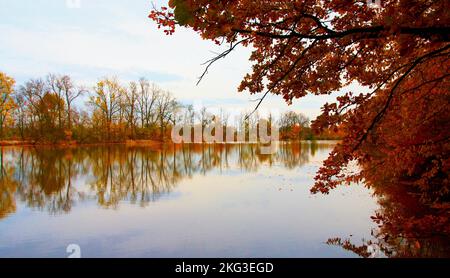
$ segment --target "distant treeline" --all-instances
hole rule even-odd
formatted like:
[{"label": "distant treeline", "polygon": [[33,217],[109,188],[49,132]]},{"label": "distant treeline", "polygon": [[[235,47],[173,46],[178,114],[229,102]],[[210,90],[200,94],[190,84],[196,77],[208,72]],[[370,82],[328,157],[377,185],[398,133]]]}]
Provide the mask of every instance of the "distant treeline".
[{"label": "distant treeline", "polygon": [[[82,143],[123,142],[127,140],[153,140],[164,141],[170,139],[171,130],[176,124],[201,125],[203,129],[218,118],[225,128],[230,125],[230,115],[221,109],[215,116],[206,107],[196,112],[192,105],[184,105],[174,98],[170,92],[163,90],[142,77],[139,81],[124,85],[116,78],[101,78],[94,87],[88,88],[76,85],[70,76],[50,74],[44,78],[32,79],[21,85],[16,85],[14,79],[0,72],[0,141],[26,141],[34,144],[43,143]],[[327,134],[314,135],[310,127],[310,120],[301,114],[293,112],[287,112],[280,116],[277,122],[280,128],[281,140],[338,139],[338,134],[331,132]],[[241,123],[247,121],[257,123],[260,116],[256,113],[246,120],[245,114],[241,114]],[[87,99],[86,104],[81,107],[76,106],[77,100],[82,96]],[[273,117],[269,115],[269,121],[272,122]]]}]

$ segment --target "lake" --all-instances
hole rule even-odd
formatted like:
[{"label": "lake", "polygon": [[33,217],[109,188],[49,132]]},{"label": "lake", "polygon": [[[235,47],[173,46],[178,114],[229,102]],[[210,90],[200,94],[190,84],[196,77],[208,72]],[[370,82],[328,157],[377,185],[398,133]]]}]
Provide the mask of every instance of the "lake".
[{"label": "lake", "polygon": [[162,150],[148,147],[130,147],[119,145],[67,148],[50,148],[6,147],[1,149],[0,204],[0,257],[69,257],[66,248],[72,244],[79,245],[82,257],[257,257],[355,257],[356,255],[339,247],[326,244],[328,238],[351,238],[357,243],[372,239],[371,232],[376,226],[371,219],[379,205],[371,190],[359,185],[338,188],[329,195],[311,195],[310,190],[313,184],[315,173],[334,146],[335,142],[303,142],[299,143],[280,143],[273,155],[260,155],[258,145],[185,145],[169,146]]}]

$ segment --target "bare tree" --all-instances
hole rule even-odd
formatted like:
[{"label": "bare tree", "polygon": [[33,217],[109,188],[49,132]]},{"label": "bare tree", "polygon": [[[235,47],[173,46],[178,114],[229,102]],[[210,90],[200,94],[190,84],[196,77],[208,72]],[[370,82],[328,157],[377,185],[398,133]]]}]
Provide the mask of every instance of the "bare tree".
[{"label": "bare tree", "polygon": [[184,111],[183,121],[185,125],[194,126],[195,122],[195,120],[196,114],[193,105],[186,105]]},{"label": "bare tree", "polygon": [[84,87],[80,86],[78,87],[73,83],[71,78],[69,76],[65,75],[59,79],[60,86],[62,87],[66,104],[67,106],[67,112],[68,128],[71,132],[72,128],[72,112],[73,102],[79,97],[89,91]]},{"label": "bare tree", "polygon": [[[55,74],[49,74],[47,77],[47,85],[49,89],[53,94],[57,95],[59,99],[62,99],[63,93],[63,85],[61,81],[61,77]],[[63,127],[63,115],[64,105],[61,101],[57,103],[58,119],[58,125],[61,130]]]},{"label": "bare tree", "polygon": [[152,124],[156,122],[158,117],[158,112],[156,111],[157,101],[161,92],[161,90],[154,84],[150,85],[147,79],[141,78],[139,82],[139,93],[137,101],[137,112],[139,116],[141,123],[141,128],[148,128]]},{"label": "bare tree", "polygon": [[72,80],[70,76],[64,75],[49,74],[47,77],[47,84],[50,91],[58,96],[59,100],[60,99],[64,101],[58,102],[58,123],[60,128],[62,128],[64,124],[63,114],[65,110],[67,121],[67,127],[70,132],[72,129],[72,116],[73,102],[84,93],[88,90],[81,86],[77,87]]},{"label": "bare tree", "polygon": [[138,88],[138,84],[135,82],[131,82],[129,86],[128,90],[126,90],[125,99],[125,109],[127,124],[131,131],[131,137],[133,138],[135,137],[136,121],[137,120],[136,113],[139,96]]},{"label": "bare tree", "polygon": [[24,96],[20,91],[15,93],[13,97],[17,107],[14,113],[15,122],[19,131],[20,135],[20,137],[23,141],[25,138],[25,134],[26,114],[26,101]]},{"label": "bare tree", "polygon": [[159,95],[158,102],[158,117],[160,125],[161,139],[164,140],[165,131],[168,124],[172,119],[174,116],[174,112],[178,105],[177,101],[175,100],[169,92],[164,92]]},{"label": "bare tree", "polygon": [[199,112],[197,116],[202,128],[202,132],[204,132],[204,131],[207,126],[211,121],[212,120],[212,116],[208,111],[206,107],[202,107],[202,108]]},{"label": "bare tree", "polygon": [[292,111],[289,111],[284,113],[281,117],[279,121],[280,127],[282,129],[288,129],[294,126],[298,126],[305,127],[309,125],[310,120],[304,115],[300,113],[296,113]]},{"label": "bare tree", "polygon": [[228,125],[230,114],[223,109],[224,108],[220,108],[219,112],[219,116],[221,121],[222,126],[226,129],[226,128]]},{"label": "bare tree", "polygon": [[[293,133],[297,133],[293,136],[300,138],[302,137],[302,133],[304,129],[305,128],[309,127],[310,120],[304,115],[300,113],[296,113],[292,111],[288,111],[281,115],[281,117],[279,121],[280,131],[285,134],[292,133],[294,130],[295,132]],[[298,130],[298,132],[296,131],[295,130]]]}]

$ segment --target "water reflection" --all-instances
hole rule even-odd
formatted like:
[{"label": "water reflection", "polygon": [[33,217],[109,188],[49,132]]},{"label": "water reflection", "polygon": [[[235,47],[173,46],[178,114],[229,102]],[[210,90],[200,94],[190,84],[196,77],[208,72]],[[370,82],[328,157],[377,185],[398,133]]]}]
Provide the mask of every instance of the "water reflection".
[{"label": "water reflection", "polygon": [[16,201],[25,203],[29,207],[47,211],[52,214],[67,213],[78,203],[93,199],[103,208],[117,208],[121,201],[128,201],[136,205],[144,206],[159,199],[163,195],[169,194],[180,181],[198,174],[205,175],[211,170],[224,171],[235,165],[243,172],[257,172],[261,165],[271,166],[277,163],[288,169],[304,165],[317,150],[330,148],[331,144],[305,143],[280,143],[275,154],[267,155],[260,154],[260,146],[248,144],[222,145],[172,145],[160,150],[144,147],[112,146],[56,149],[50,148],[1,148],[0,205],[0,219],[16,212]]},{"label": "water reflection", "polygon": [[[160,149],[119,145],[70,148],[0,148],[0,229],[1,233],[0,256],[26,256],[30,255],[53,256],[71,242],[72,225],[94,228],[76,232],[76,240],[92,246],[91,256],[201,256],[278,256],[345,256],[352,253],[362,257],[378,256],[399,257],[448,257],[450,253],[448,235],[449,216],[424,209],[413,195],[400,187],[383,185],[379,180],[366,179],[375,197],[360,197],[370,191],[359,191],[354,187],[335,192],[328,196],[311,197],[309,191],[314,173],[333,146],[332,142],[304,142],[300,143],[281,143],[273,155],[262,155],[258,145],[241,144],[229,145],[173,145]],[[111,249],[95,245],[89,237],[100,238],[114,230],[117,234],[116,242],[123,242],[123,246]],[[122,212],[97,225],[98,220],[109,216],[104,211]],[[160,199],[179,198],[179,194],[193,194],[169,204]],[[209,223],[208,229],[199,232],[192,223]],[[146,207],[153,204],[152,208],[130,214],[130,207]],[[131,230],[142,232],[142,237],[127,236]],[[59,229],[60,242],[55,242],[54,229]],[[133,228],[119,223],[135,220]],[[423,219],[423,223],[410,222],[413,216]],[[76,209],[87,205],[87,215]],[[53,220],[57,215],[72,216],[75,220],[68,217]],[[38,215],[29,215],[28,211],[41,211]],[[31,235],[26,234],[30,228],[35,229]],[[207,242],[208,248],[198,249]],[[370,215],[378,226],[374,228]],[[53,244],[56,251],[48,248]],[[147,224],[147,219],[152,219],[152,223]],[[41,240],[44,245],[36,245]],[[16,249],[17,244],[24,248]]]},{"label": "water reflection", "polygon": [[444,208],[432,208],[425,206],[413,192],[406,186],[397,185],[391,186],[385,184],[375,183],[371,180],[366,180],[369,186],[374,189],[374,195],[377,197],[380,207],[372,218],[374,222],[379,226],[371,231],[374,239],[363,241],[363,244],[354,244],[350,238],[332,238],[327,241],[328,245],[335,245],[354,253],[361,257],[381,257],[385,256],[393,258],[446,258],[450,257],[450,239],[448,235],[450,232],[450,227],[449,216]]}]

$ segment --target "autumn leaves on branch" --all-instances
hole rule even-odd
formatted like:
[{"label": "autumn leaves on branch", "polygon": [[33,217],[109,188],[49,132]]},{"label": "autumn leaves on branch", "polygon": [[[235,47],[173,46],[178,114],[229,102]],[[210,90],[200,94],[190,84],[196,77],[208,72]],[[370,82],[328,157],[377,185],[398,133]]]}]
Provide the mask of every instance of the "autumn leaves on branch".
[{"label": "autumn leaves on branch", "polygon": [[[177,25],[192,29],[202,37],[220,44],[229,44],[229,48],[217,57],[225,57],[238,45],[252,47],[251,61],[253,65],[252,70],[243,79],[238,90],[260,95],[261,103],[269,93],[282,96],[289,105],[293,100],[307,95],[333,94],[354,81],[370,89],[370,93],[351,92],[339,97],[336,103],[328,103],[323,108],[323,113],[312,125],[318,131],[338,128],[344,134],[342,142],[336,147],[317,174],[316,183],[311,192],[327,193],[339,185],[365,180],[368,184],[383,186],[404,184],[429,207],[449,207],[450,185],[448,174],[450,169],[450,115],[448,111],[449,102],[450,36],[450,2],[443,0],[412,1],[408,0],[391,0],[381,1],[382,7],[375,7],[362,1],[327,0],[281,1],[252,0],[224,1],[189,0],[171,0],[166,8],[152,10],[149,17],[169,34],[173,34]],[[359,163],[361,170],[354,170],[349,166],[353,160]],[[213,59],[207,65],[209,69],[217,59]]]}]

